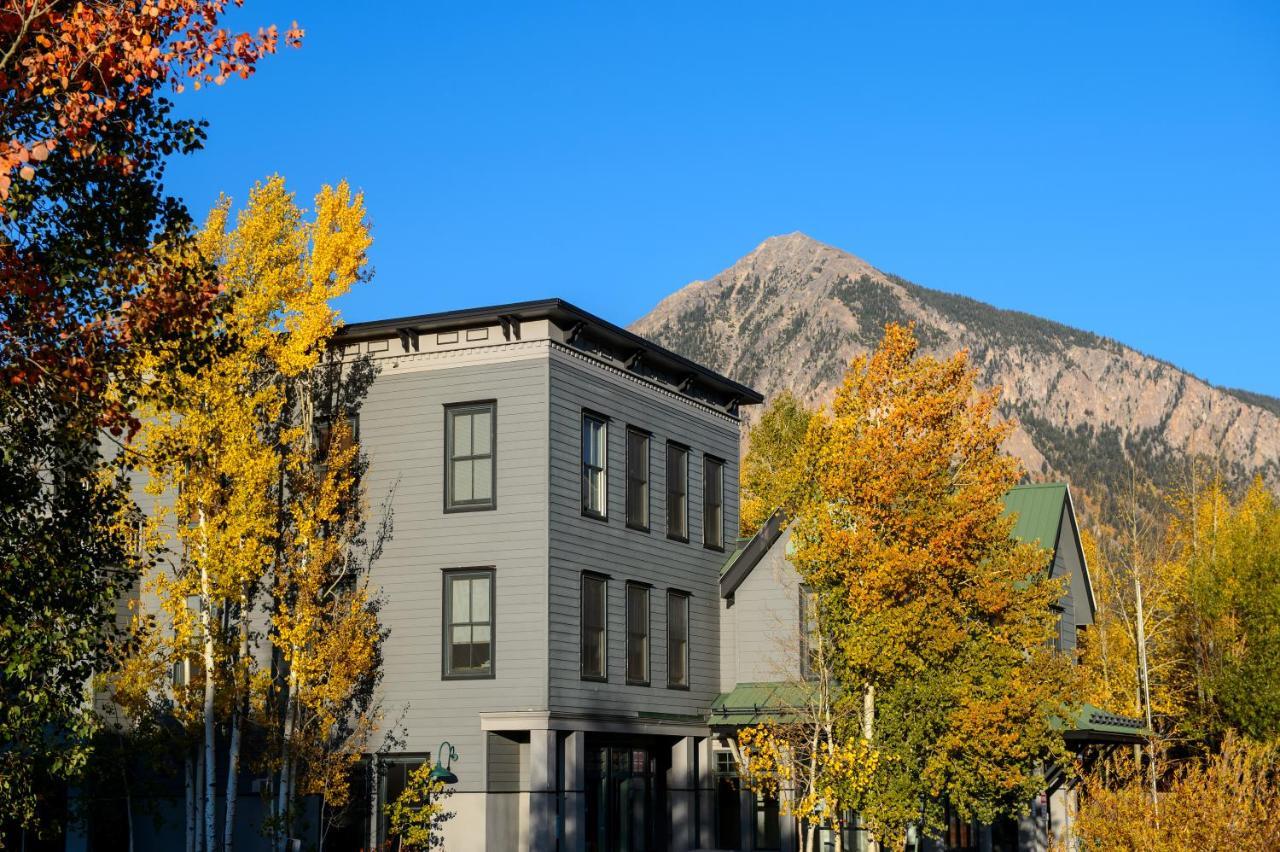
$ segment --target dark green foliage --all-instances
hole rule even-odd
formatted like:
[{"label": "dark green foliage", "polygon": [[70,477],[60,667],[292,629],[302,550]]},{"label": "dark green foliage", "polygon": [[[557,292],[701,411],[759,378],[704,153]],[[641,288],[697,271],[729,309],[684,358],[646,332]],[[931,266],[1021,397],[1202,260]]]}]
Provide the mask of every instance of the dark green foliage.
[{"label": "dark green foliage", "polygon": [[[100,156],[128,158],[135,166],[127,172],[98,157],[72,158],[68,146],[59,147],[30,182],[17,182],[0,229],[0,519],[0,812],[21,824],[34,825],[37,798],[78,772],[87,754],[92,722],[85,700],[89,676],[111,666],[108,646],[115,624],[117,594],[131,579],[137,553],[125,533],[107,531],[107,523],[126,508],[125,480],[103,460],[114,448],[103,427],[127,428],[127,407],[109,404],[104,392],[110,380],[123,378],[120,366],[128,347],[142,341],[162,345],[193,342],[199,311],[192,310],[202,269],[160,269],[149,250],[158,236],[185,234],[190,222],[181,204],[163,192],[164,157],[196,148],[203,136],[197,124],[171,121],[165,101],[134,101],[99,128],[93,141]],[[129,300],[143,297],[145,282],[161,272],[167,276],[165,294],[138,324],[106,325],[94,319],[119,318]]]}]

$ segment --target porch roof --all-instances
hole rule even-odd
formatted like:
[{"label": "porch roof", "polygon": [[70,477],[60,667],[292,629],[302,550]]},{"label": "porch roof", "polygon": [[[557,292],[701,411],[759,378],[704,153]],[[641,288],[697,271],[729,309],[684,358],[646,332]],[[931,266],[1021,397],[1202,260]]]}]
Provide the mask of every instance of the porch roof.
[{"label": "porch roof", "polygon": [[713,702],[708,722],[713,726],[742,726],[758,724],[770,720],[786,719],[797,707],[803,706],[808,702],[809,690],[804,684],[781,682],[748,682],[736,684],[733,690],[719,695]]}]

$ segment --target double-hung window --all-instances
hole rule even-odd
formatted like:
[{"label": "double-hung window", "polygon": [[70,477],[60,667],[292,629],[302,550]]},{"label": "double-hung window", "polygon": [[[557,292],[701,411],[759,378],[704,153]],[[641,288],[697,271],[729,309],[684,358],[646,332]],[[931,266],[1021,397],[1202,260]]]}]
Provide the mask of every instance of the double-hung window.
[{"label": "double-hung window", "polygon": [[607,579],[600,575],[583,573],[581,579],[581,603],[580,607],[581,629],[581,651],[580,660],[581,678],[591,680],[607,680]]},{"label": "double-hung window", "polygon": [[646,584],[628,583],[626,587],[626,625],[627,635],[626,650],[627,658],[626,679],[629,684],[649,685],[649,601],[650,589]]},{"label": "double-hung window", "polygon": [[600,519],[607,519],[607,420],[602,416],[584,412],[582,416],[582,511],[584,515]]},{"label": "double-hung window", "polygon": [[446,462],[445,483],[445,511],[464,511],[492,509],[496,507],[496,478],[495,455],[496,431],[496,402],[490,401],[446,406],[445,420]]},{"label": "double-hung window", "polygon": [[667,596],[667,687],[684,689],[689,687],[689,594],[669,589]]},{"label": "double-hung window", "polygon": [[626,470],[627,483],[626,502],[627,527],[647,531],[649,527],[649,459],[650,435],[644,431],[629,427],[627,431],[627,447]]},{"label": "double-hung window", "polygon": [[494,569],[449,569],[444,574],[445,630],[444,677],[449,678],[485,678],[493,676],[494,650]]},{"label": "double-hung window", "polygon": [[723,549],[724,545],[723,481],[724,461],[710,456],[704,456],[703,475],[703,543],[706,548]]},{"label": "double-hung window", "polygon": [[668,443],[666,461],[666,497],[667,531],[668,538],[688,542],[688,509],[687,504],[688,482],[688,449],[680,444]]}]

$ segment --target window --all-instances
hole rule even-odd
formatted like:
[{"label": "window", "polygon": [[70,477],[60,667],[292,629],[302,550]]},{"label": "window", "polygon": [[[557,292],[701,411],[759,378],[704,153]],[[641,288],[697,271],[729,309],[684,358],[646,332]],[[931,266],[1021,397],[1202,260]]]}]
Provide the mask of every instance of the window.
[{"label": "window", "polygon": [[689,655],[689,595],[683,592],[669,591],[667,597],[667,644],[668,670],[667,677],[668,687],[688,688],[689,684],[688,663]]},{"label": "window", "polygon": [[496,403],[491,401],[456,405],[446,407],[446,448],[445,511],[467,511],[492,509],[496,507],[496,470],[495,466],[496,420]]},{"label": "window", "polygon": [[626,467],[627,485],[626,502],[627,524],[631,528],[647,531],[649,527],[649,455],[650,437],[648,433],[632,428],[627,429],[627,463]]},{"label": "window", "polygon": [[650,681],[649,670],[649,587],[641,584],[628,583],[626,588],[627,668],[627,682],[633,684],[648,685]]},{"label": "window", "polygon": [[723,523],[723,474],[724,462],[711,456],[704,456],[703,473],[704,477],[703,492],[703,543],[705,547],[722,550],[724,546]]},{"label": "window", "polygon": [[581,675],[584,679],[607,680],[607,579],[603,576],[583,573],[581,584]]},{"label": "window", "polygon": [[444,676],[448,678],[487,678],[493,676],[493,633],[494,571],[489,569],[446,570],[445,577],[445,633]]},{"label": "window", "polygon": [[799,592],[800,610],[800,657],[801,677],[806,680],[815,680],[818,674],[817,670],[820,636],[818,629],[817,593],[806,586],[800,586]]},{"label": "window", "polygon": [[607,518],[607,422],[603,417],[584,412],[582,419],[582,511],[584,515],[603,519]]},{"label": "window", "polygon": [[687,496],[688,484],[688,449],[678,444],[667,443],[666,488],[667,534],[669,538],[681,541],[688,541]]}]

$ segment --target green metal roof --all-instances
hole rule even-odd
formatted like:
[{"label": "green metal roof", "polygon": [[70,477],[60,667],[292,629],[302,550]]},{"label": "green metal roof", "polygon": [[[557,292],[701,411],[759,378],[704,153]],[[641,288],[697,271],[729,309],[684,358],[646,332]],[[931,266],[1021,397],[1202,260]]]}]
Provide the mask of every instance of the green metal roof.
[{"label": "green metal roof", "polygon": [[1041,547],[1052,550],[1056,549],[1059,528],[1068,494],[1067,484],[1061,483],[1016,486],[1004,498],[1005,514],[1016,514],[1016,520],[1012,535],[1021,541],[1032,543],[1038,542]]},{"label": "green metal roof", "polygon": [[1141,743],[1151,734],[1140,719],[1122,716],[1086,703],[1080,706],[1072,717],[1070,726],[1063,725],[1060,720],[1056,723],[1058,727],[1065,728],[1064,736],[1068,742],[1085,743]]},{"label": "green metal roof", "polygon": [[749,682],[736,684],[732,691],[719,695],[712,704],[709,720],[710,725],[741,726],[758,724],[770,719],[778,719],[786,717],[791,709],[806,704],[808,700],[809,690],[804,684],[777,682]]}]

